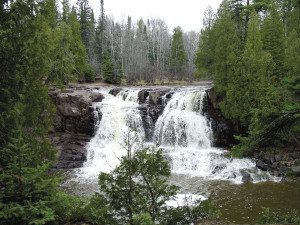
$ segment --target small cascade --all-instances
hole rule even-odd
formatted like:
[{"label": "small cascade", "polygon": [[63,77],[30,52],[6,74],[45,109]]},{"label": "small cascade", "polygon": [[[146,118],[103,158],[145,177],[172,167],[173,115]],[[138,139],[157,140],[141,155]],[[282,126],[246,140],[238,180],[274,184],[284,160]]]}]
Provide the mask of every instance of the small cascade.
[{"label": "small cascade", "polygon": [[159,118],[155,126],[155,134],[154,132],[155,141],[163,150],[166,156],[169,160],[171,164],[172,172],[180,174],[188,174],[194,176],[199,176],[207,179],[230,180],[240,184],[247,176],[250,181],[256,182],[273,178],[271,176],[257,169],[254,162],[249,159],[231,159],[225,157],[226,151],[212,147],[212,130],[208,121],[202,112],[203,104],[203,100],[206,94],[205,91],[191,90],[183,90],[175,93],[166,106],[163,113]]},{"label": "small cascade", "polygon": [[99,123],[97,132],[90,142],[87,147],[87,160],[82,168],[78,171],[78,175],[87,178],[92,178],[97,176],[101,172],[109,172],[117,166],[120,158],[126,154],[126,150],[124,144],[129,134],[131,139],[135,138],[135,143],[133,150],[139,147],[138,145],[144,142],[145,134],[143,127],[141,116],[138,109],[137,96],[138,91],[128,91],[120,93],[115,97],[107,93],[101,93],[105,96],[104,101],[93,104],[95,108],[101,111],[101,119]]}]

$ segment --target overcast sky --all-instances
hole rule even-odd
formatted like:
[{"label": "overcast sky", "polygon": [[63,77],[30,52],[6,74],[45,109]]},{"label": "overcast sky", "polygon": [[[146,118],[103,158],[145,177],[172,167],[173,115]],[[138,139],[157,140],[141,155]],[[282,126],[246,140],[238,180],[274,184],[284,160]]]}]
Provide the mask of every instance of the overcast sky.
[{"label": "overcast sky", "polygon": [[[202,25],[203,14],[206,8],[211,5],[215,11],[221,2],[223,0],[184,0],[186,1],[178,0],[104,0],[104,7],[106,15],[113,16],[116,21],[126,20],[127,16],[131,16],[134,21],[140,18],[146,19],[151,18],[160,18],[166,21],[170,30],[177,26],[181,26],[184,31],[194,30],[199,31]],[[98,18],[100,7],[100,0],[90,0],[90,5],[93,7],[96,18]]]}]

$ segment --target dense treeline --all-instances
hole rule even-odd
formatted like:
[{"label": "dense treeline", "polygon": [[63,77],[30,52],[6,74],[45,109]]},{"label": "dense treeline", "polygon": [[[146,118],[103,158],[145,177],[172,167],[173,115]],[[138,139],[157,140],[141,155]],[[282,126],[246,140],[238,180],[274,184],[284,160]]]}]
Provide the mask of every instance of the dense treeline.
[{"label": "dense treeline", "polygon": [[248,1],[238,0],[224,0],[216,15],[211,9],[207,10],[204,23],[205,27],[202,31],[196,58],[197,76],[211,77],[214,81],[216,91],[221,99],[220,106],[223,114],[235,124],[237,132],[243,136],[237,138],[242,142],[234,148],[235,155],[247,155],[263,147],[270,146],[299,145],[299,112],[300,55],[300,2],[296,0],[279,0],[275,1],[261,0]]},{"label": "dense treeline", "polygon": [[173,35],[170,35],[169,29],[165,21],[158,19],[153,19],[145,21],[142,18],[135,22],[128,16],[127,21],[115,22],[113,18],[107,17],[104,10],[104,2],[101,0],[101,6],[100,15],[96,23],[93,11],[89,5],[88,0],[79,0],[77,3],[78,7],[79,19],[81,26],[81,34],[87,50],[89,61],[96,73],[103,76],[104,81],[112,83],[120,83],[121,78],[126,78],[129,83],[139,80],[144,80],[152,82],[156,79],[162,79],[167,78],[172,79],[189,80],[193,79],[194,67],[194,58],[199,36],[199,34],[193,31],[184,33],[179,26],[173,29]]}]

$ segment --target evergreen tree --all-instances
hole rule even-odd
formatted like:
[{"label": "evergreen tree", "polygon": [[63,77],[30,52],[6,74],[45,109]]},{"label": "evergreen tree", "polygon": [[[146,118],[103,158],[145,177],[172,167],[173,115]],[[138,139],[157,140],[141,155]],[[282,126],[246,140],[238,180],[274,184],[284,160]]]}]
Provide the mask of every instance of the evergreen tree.
[{"label": "evergreen tree", "polygon": [[210,77],[211,79],[212,73],[212,65],[213,67],[214,59],[213,54],[215,46],[215,42],[213,34],[214,30],[214,19],[213,19],[211,14],[213,13],[211,8],[208,8],[208,10],[206,14],[211,15],[205,20],[204,20],[203,24],[205,27],[201,31],[200,37],[198,45],[198,49],[196,53],[195,64],[197,69],[196,76],[196,77],[201,78],[205,78]]},{"label": "evergreen tree", "polygon": [[94,44],[95,36],[95,20],[93,11],[89,4],[89,0],[78,0],[77,3],[79,10],[79,19],[81,32],[81,36],[87,52],[89,61],[93,62],[95,56],[93,42]]},{"label": "evergreen tree", "polygon": [[184,66],[185,66],[187,62],[187,58],[186,53],[184,48],[183,37],[183,33],[180,27],[176,27],[175,29],[174,27],[173,33],[172,40],[170,58],[170,65],[171,73],[173,78],[178,76],[178,74],[183,74],[184,72]]},{"label": "evergreen tree", "polygon": [[148,149],[138,151],[134,154],[130,148],[127,155],[128,156],[122,158],[121,163],[111,174],[100,173],[99,180],[100,189],[104,194],[104,196],[109,203],[110,207],[115,210],[117,218],[123,222],[125,221],[129,224],[133,224],[134,218],[137,219],[142,213],[146,213],[151,216],[152,222],[163,221],[165,217],[164,213],[168,210],[167,209],[165,202],[175,195],[175,194],[178,189],[176,186],[168,184],[167,179],[170,174],[170,168],[168,163],[164,158],[161,152]]},{"label": "evergreen tree", "polygon": [[116,69],[116,65],[114,63],[113,59],[111,55],[108,51],[106,51],[103,56],[102,72],[103,80],[106,82],[116,84],[120,84],[121,82],[121,74],[118,74]]},{"label": "evergreen tree", "polygon": [[275,64],[274,73],[278,81],[285,74],[284,69],[284,56],[285,52],[284,47],[284,27],[283,23],[280,18],[280,16],[278,12],[275,8],[272,8],[270,13],[268,14],[263,23],[262,28],[262,33],[263,49],[271,54],[272,57]]},{"label": "evergreen tree", "polygon": [[246,46],[240,62],[237,69],[234,70],[232,81],[229,85],[226,91],[226,96],[220,107],[227,117],[247,127],[249,125],[251,116],[251,110],[258,109],[263,106],[270,106],[268,101],[266,98],[268,89],[267,85],[271,80],[271,78],[273,67],[272,59],[270,55],[263,51],[263,47],[259,27],[259,19],[255,12],[252,12],[250,19],[248,29]]},{"label": "evergreen tree", "polygon": [[216,91],[219,93],[225,94],[228,86],[236,79],[232,78],[238,61],[239,50],[239,39],[237,34],[237,30],[234,22],[231,17],[231,14],[228,9],[226,5],[219,11],[219,18],[216,22],[214,28],[214,35],[215,39],[211,40],[215,42],[213,54],[214,64],[213,62],[212,68]]}]

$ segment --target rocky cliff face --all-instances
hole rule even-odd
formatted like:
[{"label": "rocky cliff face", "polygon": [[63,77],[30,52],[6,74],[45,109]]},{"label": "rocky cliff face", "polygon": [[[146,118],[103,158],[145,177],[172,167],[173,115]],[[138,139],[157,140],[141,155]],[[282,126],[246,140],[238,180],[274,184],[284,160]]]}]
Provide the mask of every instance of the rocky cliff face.
[{"label": "rocky cliff face", "polygon": [[56,89],[50,90],[50,95],[57,109],[55,118],[53,131],[50,135],[52,142],[57,145],[60,152],[59,160],[55,167],[60,169],[65,168],[74,168],[81,167],[86,158],[86,150],[85,148],[86,144],[95,133],[96,113],[92,106],[92,102],[97,101],[102,101],[103,97],[102,93],[97,93],[93,92],[89,89],[78,90],[74,89],[68,89],[63,91]]},{"label": "rocky cliff face", "polygon": [[235,142],[233,137],[234,131],[234,130],[233,126],[231,122],[225,119],[225,118],[222,114],[219,106],[220,98],[221,97],[217,96],[213,88],[206,90],[207,94],[204,103],[203,108],[203,112],[208,119],[210,120],[213,132],[213,137],[214,141],[213,145],[216,147],[222,147],[224,148],[232,146]]}]

